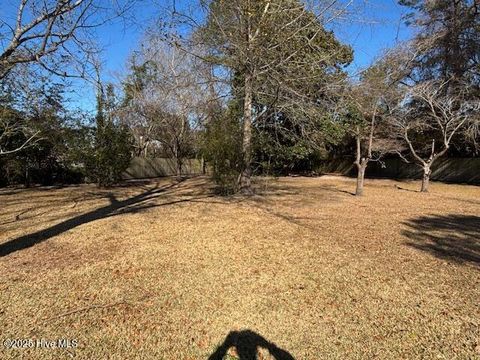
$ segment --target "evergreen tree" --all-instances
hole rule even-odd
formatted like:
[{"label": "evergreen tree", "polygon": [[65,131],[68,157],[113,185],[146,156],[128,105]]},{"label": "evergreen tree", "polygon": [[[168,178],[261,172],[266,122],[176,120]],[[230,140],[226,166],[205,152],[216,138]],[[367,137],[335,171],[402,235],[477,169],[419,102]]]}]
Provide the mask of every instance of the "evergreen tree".
[{"label": "evergreen tree", "polygon": [[110,186],[118,182],[121,178],[122,173],[128,168],[131,160],[133,147],[131,136],[129,130],[126,126],[117,123],[114,116],[115,100],[113,86],[109,84],[107,87],[106,96],[104,94],[103,88],[100,84],[97,97],[96,132],[94,150],[89,163],[89,171],[93,176],[99,186]]},{"label": "evergreen tree", "polygon": [[414,61],[415,66],[414,77],[417,81],[426,80],[450,81],[452,85],[456,82],[468,82],[478,87],[480,83],[480,8],[478,0],[399,0],[400,4],[410,8],[414,11],[407,15],[407,23],[418,30],[413,41],[420,55]]},{"label": "evergreen tree", "polygon": [[350,48],[339,43],[331,32],[325,30],[318,15],[299,0],[260,1],[242,0],[223,1],[214,0],[209,3],[207,23],[198,34],[210,52],[207,60],[228,70],[239,84],[234,87],[234,95],[238,95],[242,106],[242,170],[239,183],[241,191],[251,193],[253,125],[264,115],[271,112],[286,116],[295,121],[301,123],[302,135],[316,137],[315,133],[319,128],[319,121],[325,120],[325,104],[328,94],[342,73],[341,68],[352,60],[352,52]]}]

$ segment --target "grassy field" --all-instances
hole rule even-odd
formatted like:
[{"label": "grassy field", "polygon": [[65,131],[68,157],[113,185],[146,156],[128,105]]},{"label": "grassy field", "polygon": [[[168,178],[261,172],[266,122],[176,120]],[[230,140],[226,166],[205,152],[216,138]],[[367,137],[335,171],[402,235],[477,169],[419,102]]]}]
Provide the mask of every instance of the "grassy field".
[{"label": "grassy field", "polygon": [[[419,183],[368,179],[364,198],[353,197],[354,179],[323,177],[319,178],[283,178],[276,180],[257,180],[257,195],[249,198],[215,196],[207,179],[196,178],[179,181],[168,179],[103,190],[88,185],[56,189],[0,190],[0,358],[51,359],[73,358],[88,359],[252,359],[258,347],[260,359],[480,359],[480,187],[433,183],[429,194],[418,194]],[[47,348],[42,340],[75,339],[79,346],[67,348]],[[5,349],[4,339],[33,339],[36,344],[19,343],[27,349]]]}]

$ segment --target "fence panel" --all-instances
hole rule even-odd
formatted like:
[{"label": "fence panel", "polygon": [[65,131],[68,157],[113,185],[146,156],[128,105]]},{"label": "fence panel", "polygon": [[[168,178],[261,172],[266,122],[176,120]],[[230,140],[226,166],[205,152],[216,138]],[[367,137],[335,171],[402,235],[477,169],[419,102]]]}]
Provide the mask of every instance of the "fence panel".
[{"label": "fence panel", "polygon": [[[164,158],[145,158],[137,157],[131,160],[130,165],[121,177],[125,180],[153,178],[176,175],[176,162],[174,159]],[[182,175],[197,175],[202,173],[202,161],[198,159],[184,159],[182,167]]]},{"label": "fence panel", "polygon": [[[441,158],[436,161],[433,166],[431,179],[435,181],[451,182],[456,183],[480,184],[480,158]],[[391,158],[383,160],[383,165],[379,162],[373,162],[369,163],[366,173],[366,177],[375,178],[410,179],[420,179],[422,175],[422,171],[418,165],[410,163],[406,163],[398,158]],[[343,157],[324,161],[319,165],[318,170],[321,173],[336,173],[348,176],[356,176],[356,169],[353,163],[353,159],[348,157]]]}]

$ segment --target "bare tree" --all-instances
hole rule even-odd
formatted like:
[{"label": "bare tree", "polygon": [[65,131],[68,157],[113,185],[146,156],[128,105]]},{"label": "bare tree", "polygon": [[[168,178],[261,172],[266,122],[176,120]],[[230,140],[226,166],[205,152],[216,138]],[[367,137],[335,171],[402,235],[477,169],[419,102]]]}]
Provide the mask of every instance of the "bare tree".
[{"label": "bare tree", "polygon": [[399,104],[392,117],[398,136],[404,140],[415,162],[421,167],[423,172],[421,192],[428,192],[432,167],[436,160],[447,153],[456,134],[467,134],[478,127],[480,108],[480,102],[470,97],[471,90],[464,84],[449,88],[449,80],[445,81],[429,81],[421,82],[411,87],[406,87],[405,96],[400,100]]},{"label": "bare tree", "polygon": [[355,159],[354,163],[357,168],[357,181],[355,194],[359,196],[363,195],[365,172],[370,161],[379,161],[386,150],[387,150],[379,140],[378,135],[379,122],[382,118],[385,107],[384,98],[384,92],[386,88],[383,77],[378,78],[372,73],[376,70],[374,68],[370,73],[366,73],[361,82],[353,85],[349,93],[350,100],[353,105],[350,109],[351,113],[349,117],[353,120],[347,122],[347,128],[353,135],[355,139]]},{"label": "bare tree", "polygon": [[[403,148],[398,140],[390,136],[390,123],[386,121],[389,110],[398,98],[398,89],[399,81],[409,72],[408,65],[408,49],[402,47],[389,51],[370,67],[360,73],[360,80],[356,82],[345,91],[348,103],[347,130],[355,139],[355,159],[354,163],[357,168],[357,182],[355,194],[361,196],[363,192],[365,172],[370,161],[381,161],[382,157],[389,153],[397,153]],[[401,57],[397,56],[399,51],[404,51]],[[404,63],[399,63],[401,58]]]},{"label": "bare tree", "polygon": [[13,154],[33,145],[41,139],[39,131],[32,128],[28,122],[28,118],[40,113],[41,109],[44,105],[42,102],[45,93],[43,88],[50,79],[49,78],[43,79],[35,72],[27,66],[23,65],[19,65],[11,75],[16,75],[0,80],[0,156],[4,155]]},{"label": "bare tree", "polygon": [[361,120],[357,124],[353,126],[352,132],[355,138],[355,159],[354,163],[357,168],[357,178],[355,195],[360,196],[364,195],[363,194],[365,173],[369,162],[372,161],[379,161],[383,154],[383,147],[376,147],[377,143],[375,136],[378,123],[378,118],[379,106],[375,105],[368,111],[363,110],[361,114]]},{"label": "bare tree", "polygon": [[[38,140],[39,131],[33,131],[28,127],[24,123],[21,119],[17,119],[14,112],[10,111],[6,109],[0,109],[0,155],[4,155],[11,154],[20,151],[33,143]],[[22,143],[16,146],[12,147],[8,147],[8,139],[19,134],[23,134],[26,140],[22,141]]]},{"label": "bare tree", "polygon": [[[92,54],[97,52],[97,48],[91,36],[93,30],[113,19],[124,15],[133,5],[134,1],[112,1],[111,3],[95,0],[19,0],[15,21],[0,18],[0,38],[5,45],[0,48],[0,79],[4,78],[14,67],[20,64],[30,64],[35,63],[48,71],[60,76],[84,76]],[[79,67],[74,75],[65,66],[67,62],[71,65],[73,61]]]},{"label": "bare tree", "polygon": [[163,42],[154,35],[150,35],[147,39],[148,47],[144,47],[135,57],[135,61],[141,64],[132,66],[134,73],[126,80],[127,102],[123,112],[123,117],[130,125],[137,141],[137,146],[144,155],[148,155],[148,148],[158,148],[176,161],[176,169],[177,175],[181,175],[184,158],[192,152],[195,128],[201,123],[205,107],[207,89],[202,83],[201,72],[205,70],[195,57]]},{"label": "bare tree", "polygon": [[[22,68],[20,76],[25,75],[25,69],[34,64],[39,70],[59,77],[93,78],[94,61],[99,52],[98,46],[92,36],[95,29],[111,20],[125,15],[134,5],[135,1],[128,1],[124,0],[108,2],[96,0],[19,0],[15,16],[0,18],[0,84],[10,81],[18,81],[19,74],[14,71]],[[32,144],[40,133],[31,133],[25,124],[13,123],[8,119],[3,118],[0,122],[0,136],[4,139],[18,133],[27,134],[25,143],[11,147],[0,149],[0,155],[17,152]]]}]

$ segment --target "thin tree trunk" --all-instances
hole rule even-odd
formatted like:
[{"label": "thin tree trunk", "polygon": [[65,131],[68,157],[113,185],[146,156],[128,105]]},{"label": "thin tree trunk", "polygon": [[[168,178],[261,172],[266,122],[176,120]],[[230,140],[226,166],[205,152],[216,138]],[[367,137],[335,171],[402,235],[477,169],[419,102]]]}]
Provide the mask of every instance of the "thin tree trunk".
[{"label": "thin tree trunk", "polygon": [[431,167],[436,158],[444,154],[448,148],[448,144],[449,143],[445,142],[445,147],[443,151],[439,154],[435,154],[435,139],[433,139],[432,142],[431,154],[429,159],[425,162],[423,164],[423,174],[422,181],[421,192],[428,192],[429,190],[429,185],[431,173]]},{"label": "thin tree trunk", "polygon": [[180,159],[177,159],[177,167],[176,172],[178,177],[181,177],[182,175],[182,163]]},{"label": "thin tree trunk", "polygon": [[355,195],[358,196],[363,196],[364,181],[365,173],[369,160],[371,156],[371,152],[373,137],[373,131],[371,131],[369,139],[368,153],[368,157],[362,157],[362,152],[360,132],[360,128],[361,127],[357,126],[356,145],[356,157],[355,164],[357,167],[357,181]]},{"label": "thin tree trunk", "polygon": [[178,144],[175,145],[174,154],[176,162],[176,173],[177,177],[181,177],[182,173],[182,160],[180,156],[180,153]]},{"label": "thin tree trunk", "polygon": [[30,183],[30,179],[29,166],[28,161],[25,168],[25,187],[28,188],[29,188],[31,184]]},{"label": "thin tree trunk", "polygon": [[149,145],[147,141],[144,146],[144,158],[148,158],[148,145]]},{"label": "thin tree trunk", "polygon": [[364,157],[361,162],[362,163],[357,164],[357,170],[358,168],[357,177],[356,190],[355,195],[357,196],[361,196],[363,195],[364,181],[365,174],[368,162]]},{"label": "thin tree trunk", "polygon": [[431,171],[431,164],[425,164],[423,167],[423,174],[422,181],[421,192],[428,192],[429,190],[429,186]]},{"label": "thin tree trunk", "polygon": [[202,171],[201,169],[203,175],[207,174],[206,173],[206,164],[205,159],[202,155],[201,160],[201,167]]},{"label": "thin tree trunk", "polygon": [[251,166],[251,147],[252,125],[252,75],[248,73],[245,76],[245,93],[244,102],[243,125],[243,141],[242,145],[243,167],[240,179],[240,191],[245,194],[252,194],[251,181],[251,175],[252,171]]}]

